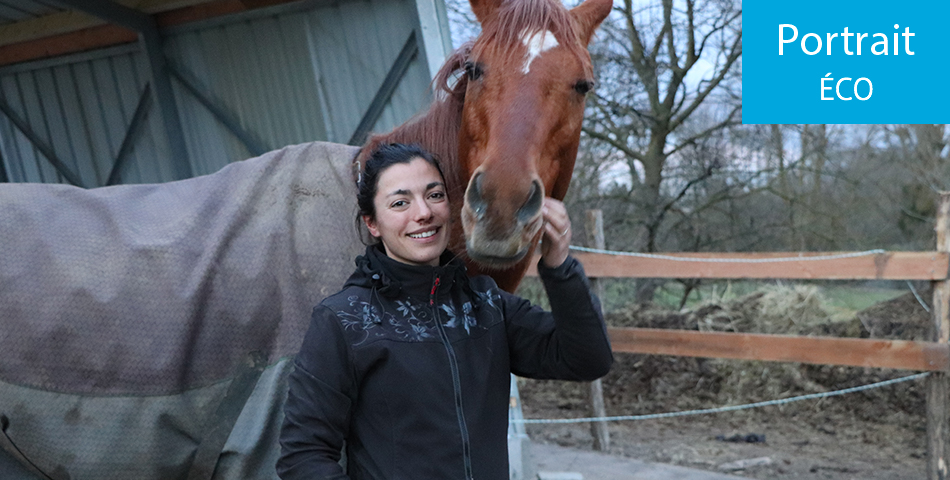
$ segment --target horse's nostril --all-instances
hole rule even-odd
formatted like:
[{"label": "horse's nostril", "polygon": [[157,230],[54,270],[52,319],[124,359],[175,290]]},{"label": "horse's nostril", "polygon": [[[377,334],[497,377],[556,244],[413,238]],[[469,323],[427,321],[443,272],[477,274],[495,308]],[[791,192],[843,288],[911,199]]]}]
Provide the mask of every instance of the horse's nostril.
[{"label": "horse's nostril", "polygon": [[525,224],[531,221],[540,211],[543,204],[543,197],[544,195],[543,188],[537,180],[532,182],[531,190],[528,198],[526,202],[518,211],[518,219],[520,223]]},{"label": "horse's nostril", "polygon": [[482,173],[479,172],[473,177],[472,182],[466,194],[468,206],[478,219],[482,218],[485,214],[487,205],[482,195]]}]

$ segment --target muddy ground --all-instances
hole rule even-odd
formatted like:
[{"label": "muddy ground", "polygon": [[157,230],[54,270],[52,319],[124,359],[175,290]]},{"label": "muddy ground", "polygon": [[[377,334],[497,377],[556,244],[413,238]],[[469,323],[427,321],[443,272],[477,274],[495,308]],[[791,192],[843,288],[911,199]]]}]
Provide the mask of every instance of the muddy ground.
[{"label": "muddy ground", "polygon": [[[926,478],[926,423],[924,419],[924,379],[920,379],[876,389],[827,398],[734,412],[654,420],[634,420],[608,423],[612,441],[609,452],[646,461],[667,463],[761,479],[835,479],[888,480]],[[842,389],[910,375],[918,372],[828,366],[617,354],[615,366],[603,382],[607,415],[633,415],[737,405]],[[610,325],[700,330],[925,340],[929,337],[930,316],[910,293],[859,312],[852,319],[832,322],[815,287],[785,287],[757,292],[727,303],[708,304],[691,311],[676,312],[662,311],[649,306],[636,306],[606,315]],[[588,385],[569,382],[519,380],[526,418],[563,418],[588,416]],[[563,424],[555,425],[527,425],[531,440],[589,449],[594,446],[589,424]],[[758,459],[744,469],[727,469],[729,462]]]}]

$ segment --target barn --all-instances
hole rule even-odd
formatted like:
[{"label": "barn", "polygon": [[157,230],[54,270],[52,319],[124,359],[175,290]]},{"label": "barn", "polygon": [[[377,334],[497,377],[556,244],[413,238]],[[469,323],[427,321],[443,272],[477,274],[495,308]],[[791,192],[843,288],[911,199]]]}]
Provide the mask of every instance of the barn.
[{"label": "barn", "polygon": [[[130,343],[146,349],[185,331],[169,324],[197,317],[220,338],[222,319],[239,316],[225,308],[213,314],[206,290],[172,282],[174,292],[164,293],[148,267],[135,269],[145,282],[126,281],[131,274],[99,275],[125,258],[157,263],[172,257],[161,239],[145,234],[129,258],[98,243],[99,234],[83,235],[100,225],[81,216],[61,215],[73,228],[46,230],[23,228],[31,214],[43,217],[40,199],[54,200],[50,192],[67,192],[75,198],[136,196],[134,184],[151,184],[226,199],[214,205],[240,206],[238,190],[254,197],[262,189],[242,188],[240,172],[264,170],[274,155],[257,162],[238,162],[285,146],[320,141],[359,145],[369,132],[390,130],[427,106],[431,98],[430,82],[451,48],[444,0],[0,0],[0,182],[9,183],[0,201],[0,244],[7,248],[0,265],[0,316],[28,318],[0,336],[34,355],[24,361],[43,371],[42,360],[81,364],[47,333],[37,311],[81,297],[95,306],[84,324],[70,308],[65,342],[90,355],[116,353]],[[0,383],[0,478],[251,478],[272,478],[284,378],[290,363],[284,356],[267,362],[254,355],[224,359],[223,374],[194,381],[144,382],[145,390],[104,392],[97,384],[90,388],[15,381],[21,363],[8,362],[13,350],[5,347]],[[249,292],[284,307],[277,295],[321,295],[313,282],[343,281],[318,269],[294,272],[292,281],[277,280],[276,266],[248,276],[227,269],[255,263],[216,258],[209,262],[182,262],[184,276],[247,282],[246,290],[219,287],[224,291]],[[294,212],[311,223],[300,231],[333,231],[324,209],[332,206],[313,190],[295,189],[283,184],[297,200],[280,203],[282,210],[254,218],[280,234],[247,242],[255,246],[295,242],[293,234],[272,227]],[[64,236],[69,248],[48,251],[90,282],[64,288],[56,299],[19,295],[33,283],[56,284],[59,279],[42,276],[43,264],[8,252],[47,250],[35,247]],[[168,194],[164,208],[148,208],[162,228],[189,216],[189,198]],[[219,222],[227,232],[250,231],[255,223],[221,209],[187,225],[202,229]],[[140,310],[110,311],[114,299],[163,298],[158,321],[148,321]],[[309,263],[339,272],[352,270],[353,253],[342,250],[335,255],[314,255]],[[103,288],[121,290],[135,283],[151,289],[147,295],[86,294]],[[91,384],[109,370],[98,364],[69,377]],[[200,304],[207,315],[172,315],[169,304]],[[190,357],[156,346],[176,362],[195,366]],[[121,340],[98,349],[94,331]],[[190,353],[223,357],[221,349],[197,346]],[[273,325],[262,330],[299,342],[301,332],[284,334]],[[138,212],[134,198],[109,204]],[[308,319],[269,308],[272,318]],[[91,255],[89,262],[75,260],[76,248]],[[192,237],[206,243],[215,241],[203,230]],[[304,145],[287,151],[308,153],[316,148]],[[202,177],[229,168],[230,175]],[[244,178],[249,186],[264,176]],[[141,365],[156,357],[141,354]],[[53,313],[52,324],[66,316]],[[312,308],[313,298],[299,301]]]},{"label": "barn", "polygon": [[288,145],[320,140],[358,145],[370,131],[385,131],[403,122],[430,102],[430,81],[451,47],[444,1],[437,0],[0,0],[0,182],[65,183],[87,188],[119,184],[166,182],[212,173],[232,162]]},{"label": "barn", "polygon": [[[232,163],[290,145],[319,141],[358,145],[372,131],[388,131],[429,105],[432,97],[430,82],[452,48],[444,0],[0,0],[0,183],[47,183],[89,188],[126,184],[163,183],[211,174]],[[238,419],[239,406],[225,416],[210,403],[192,413],[193,396],[224,395],[255,407],[281,403],[268,388],[286,372],[286,360],[275,365],[240,370],[244,388],[221,390],[222,383],[196,389],[198,395],[129,395],[39,391],[0,379],[0,478],[47,478],[44,469],[59,462],[77,469],[138,464],[150,471],[163,461],[195,478],[226,478],[252,471],[274,472],[272,466],[218,462],[219,458],[273,459],[272,444],[240,457],[232,454],[244,447],[227,432],[249,432]],[[147,418],[156,413],[178,433],[200,430],[207,417],[227,427],[210,429],[202,439],[158,439],[165,448],[198,448],[197,459],[166,453],[161,460],[138,458],[136,452],[155,451],[150,441],[125,442],[121,434],[133,419]],[[25,398],[48,416],[67,408],[99,423],[59,425],[55,449],[21,412],[7,408]],[[512,478],[523,478],[530,467],[521,449],[527,441],[523,425],[515,423],[509,433]],[[0,262],[10,276],[0,275],[0,283],[24,279]],[[509,414],[521,418],[520,401]],[[17,199],[18,189],[0,201]],[[263,428],[261,438],[275,434]],[[112,445],[99,451],[93,445]]]}]

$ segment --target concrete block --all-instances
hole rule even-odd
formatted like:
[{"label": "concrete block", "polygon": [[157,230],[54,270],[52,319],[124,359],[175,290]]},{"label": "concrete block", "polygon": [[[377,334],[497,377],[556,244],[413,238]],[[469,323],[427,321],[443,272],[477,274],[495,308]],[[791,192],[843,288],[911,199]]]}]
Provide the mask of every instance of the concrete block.
[{"label": "concrete block", "polygon": [[556,472],[542,471],[538,472],[537,479],[540,480],[583,480],[583,475],[579,473],[575,472]]}]

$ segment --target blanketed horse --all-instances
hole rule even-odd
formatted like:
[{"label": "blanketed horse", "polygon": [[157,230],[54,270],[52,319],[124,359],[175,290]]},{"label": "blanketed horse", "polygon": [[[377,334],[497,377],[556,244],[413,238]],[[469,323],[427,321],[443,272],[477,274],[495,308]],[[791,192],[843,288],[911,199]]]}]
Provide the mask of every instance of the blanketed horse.
[{"label": "blanketed horse", "polygon": [[[311,307],[340,287],[361,247],[355,226],[353,167],[376,143],[396,141],[418,143],[442,157],[455,209],[453,250],[466,252],[474,267],[493,274],[504,288],[513,289],[521,279],[540,232],[540,202],[546,194],[562,199],[569,181],[578,143],[584,96],[593,81],[586,43],[611,6],[610,0],[591,0],[569,11],[553,0],[472,0],[472,7],[484,29],[480,37],[451,56],[436,78],[446,93],[424,114],[386,135],[374,136],[362,149],[320,142],[292,146],[228,166],[214,174],[166,184],[118,186],[87,190],[65,185],[6,184],[0,192],[0,479],[66,479],[273,478],[287,374],[307,326]],[[455,72],[465,72],[452,87],[447,84]]]}]

